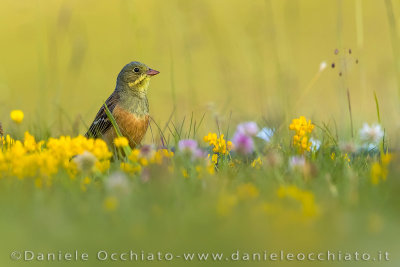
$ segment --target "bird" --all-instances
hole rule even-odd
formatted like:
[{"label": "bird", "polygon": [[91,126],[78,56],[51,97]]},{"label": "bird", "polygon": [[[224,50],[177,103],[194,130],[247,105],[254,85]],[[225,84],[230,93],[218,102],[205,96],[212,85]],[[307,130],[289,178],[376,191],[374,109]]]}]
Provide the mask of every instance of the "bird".
[{"label": "bird", "polygon": [[149,107],[149,103],[147,95],[150,79],[160,72],[155,70],[140,62],[134,61],[124,66],[117,77],[115,90],[112,93],[101,107],[90,127],[85,135],[88,138],[102,138],[110,147],[114,146],[114,139],[118,136],[114,128],[112,123],[106,113],[106,105],[116,122],[121,133],[129,142],[129,146],[133,149],[139,145],[145,135],[150,122]]}]

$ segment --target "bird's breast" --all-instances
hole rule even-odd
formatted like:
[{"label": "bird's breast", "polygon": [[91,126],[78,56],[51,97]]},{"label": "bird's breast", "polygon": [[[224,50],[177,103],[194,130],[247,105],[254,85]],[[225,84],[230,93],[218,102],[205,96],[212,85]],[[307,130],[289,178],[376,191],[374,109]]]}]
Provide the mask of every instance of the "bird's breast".
[{"label": "bird's breast", "polygon": [[137,115],[126,110],[117,105],[113,111],[113,115],[118,125],[123,136],[125,136],[129,141],[130,145],[132,148],[139,144],[142,140],[147,130],[149,123],[149,115]]}]

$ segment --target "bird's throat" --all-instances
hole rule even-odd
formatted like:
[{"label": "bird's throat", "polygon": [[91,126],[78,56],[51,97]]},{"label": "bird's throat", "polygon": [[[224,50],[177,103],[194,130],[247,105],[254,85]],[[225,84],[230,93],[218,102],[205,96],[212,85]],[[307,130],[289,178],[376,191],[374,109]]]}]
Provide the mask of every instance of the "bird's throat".
[{"label": "bird's throat", "polygon": [[148,75],[144,74],[137,79],[133,82],[129,82],[128,85],[131,90],[136,91],[141,94],[147,94],[148,86],[149,86],[150,78]]},{"label": "bird's throat", "polygon": [[142,95],[138,95],[137,93],[133,93],[132,91],[121,91],[123,92],[119,92],[120,96],[120,102],[119,104],[123,109],[140,117],[145,116],[149,114],[149,105],[148,100],[146,94]]}]

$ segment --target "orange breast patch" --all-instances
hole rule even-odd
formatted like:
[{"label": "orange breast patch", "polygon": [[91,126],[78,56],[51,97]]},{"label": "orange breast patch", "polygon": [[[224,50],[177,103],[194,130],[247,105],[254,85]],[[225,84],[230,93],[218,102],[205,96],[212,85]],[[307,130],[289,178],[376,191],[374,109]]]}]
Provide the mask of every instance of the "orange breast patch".
[{"label": "orange breast patch", "polygon": [[[123,136],[125,136],[129,141],[129,145],[133,148],[140,143],[144,136],[147,130],[149,123],[149,115],[141,116],[137,116],[121,108],[117,105],[114,109],[112,113],[118,125]],[[113,129],[107,133],[107,139],[113,140],[116,136],[114,129]]]}]

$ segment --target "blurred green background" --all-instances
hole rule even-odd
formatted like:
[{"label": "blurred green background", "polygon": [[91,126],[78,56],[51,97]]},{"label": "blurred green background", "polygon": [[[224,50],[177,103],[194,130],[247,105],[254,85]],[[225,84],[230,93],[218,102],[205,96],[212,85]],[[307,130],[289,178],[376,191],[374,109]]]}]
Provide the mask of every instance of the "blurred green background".
[{"label": "blurred green background", "polygon": [[[376,91],[380,103],[383,123],[390,130],[388,135],[394,137],[400,125],[398,120],[399,102],[391,38],[396,38],[398,26],[391,32],[385,1],[350,1],[288,0],[284,1],[254,0],[248,2],[228,0],[197,0],[187,1],[179,0],[63,1],[27,0],[19,1],[3,0],[0,15],[1,48],[0,53],[0,118],[7,126],[9,110],[19,108],[24,110],[31,125],[41,122],[58,134],[72,134],[83,133],[102,103],[114,89],[117,74],[124,65],[133,60],[138,60],[161,72],[152,82],[149,94],[152,117],[163,126],[175,108],[174,118],[178,121],[194,112],[196,119],[208,110],[203,132],[215,127],[215,115],[223,122],[228,120],[232,111],[232,121],[249,120],[270,120],[305,115],[317,122],[337,121],[339,131],[349,127],[346,88],[350,90],[355,129],[365,121],[372,123],[377,120],[373,92]],[[390,11],[396,18],[400,12],[400,4],[394,2]],[[329,66],[316,78],[319,66],[324,60]],[[339,55],[334,54],[334,49],[339,49]],[[330,66],[334,61],[336,65],[333,70]]]}]

